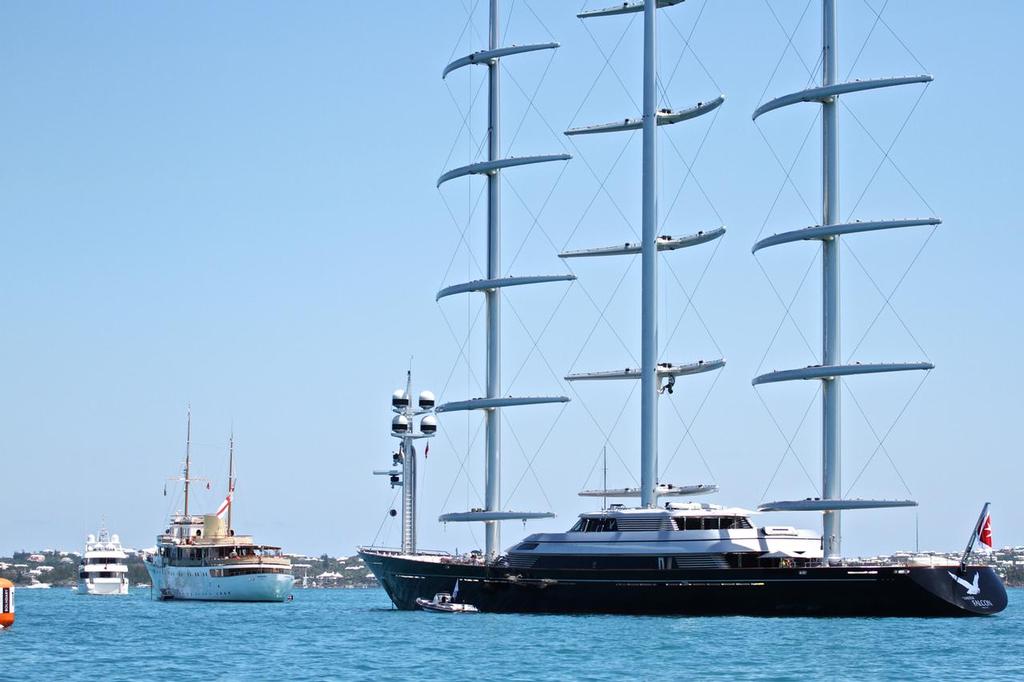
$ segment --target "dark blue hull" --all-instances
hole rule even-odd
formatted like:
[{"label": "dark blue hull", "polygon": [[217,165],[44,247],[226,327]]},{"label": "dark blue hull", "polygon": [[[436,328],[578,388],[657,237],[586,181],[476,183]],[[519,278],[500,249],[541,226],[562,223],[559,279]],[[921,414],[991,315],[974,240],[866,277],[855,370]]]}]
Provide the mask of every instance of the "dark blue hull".
[{"label": "dark blue hull", "polygon": [[847,567],[600,570],[525,570],[496,565],[449,563],[365,549],[359,552],[398,609],[414,609],[416,597],[428,599],[438,592],[454,592],[458,580],[458,601],[474,605],[482,612],[790,616],[893,616],[916,617],[985,615],[997,613],[1006,608],[1007,596],[1002,581],[990,567],[969,565],[961,575],[956,567]]}]

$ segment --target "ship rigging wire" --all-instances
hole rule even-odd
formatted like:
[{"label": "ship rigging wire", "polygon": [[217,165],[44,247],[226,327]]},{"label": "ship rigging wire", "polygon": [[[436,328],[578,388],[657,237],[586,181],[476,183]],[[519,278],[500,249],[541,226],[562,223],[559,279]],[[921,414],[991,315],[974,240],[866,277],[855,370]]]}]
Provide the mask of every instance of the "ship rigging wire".
[{"label": "ship rigging wire", "polygon": [[[717,253],[722,240],[718,241],[707,260],[692,291],[688,291],[669,259],[661,258],[687,301],[674,326],[672,332],[659,350],[665,353],[690,308],[721,356],[721,348],[694,302],[697,291]],[[586,155],[572,139],[568,138],[574,150],[574,159],[580,160],[599,183],[598,188],[567,240],[563,249],[568,246],[596,199],[604,193],[634,237],[638,236],[633,221],[629,219],[606,187],[606,183],[632,140],[631,133],[603,179],[589,162]],[[700,141],[692,161],[688,161],[667,131],[665,136],[687,171],[661,221],[666,222],[691,177],[720,223],[724,220],[693,170],[720,112],[716,110]],[[603,64],[569,123],[569,128],[573,125],[604,73],[609,70],[634,106],[639,108],[631,93],[611,61],[635,19],[631,18],[611,49],[606,51],[585,22],[580,23],[603,59]],[[663,104],[672,105],[667,92],[686,54],[690,53],[716,89],[721,93],[721,88],[692,46],[692,38],[707,5],[703,3],[688,36],[684,35],[673,21],[673,27],[682,40],[683,46],[667,81],[658,80],[656,84]],[[684,435],[659,474],[663,476],[688,437],[712,477],[713,473],[692,433],[692,427],[719,380],[717,376],[703,395],[696,413],[688,423],[674,403],[673,410],[684,430]],[[605,316],[604,312],[615,298],[631,267],[631,262],[626,268],[604,307],[599,310],[599,317],[586,337],[569,371],[573,370],[603,320],[632,359],[636,362],[631,350]],[[611,430],[607,433],[600,425],[579,393],[570,383],[570,389],[604,436],[604,447],[609,447]],[[597,304],[578,280],[577,285],[586,293],[592,304]],[[628,405],[632,395],[632,391],[623,404],[619,417]],[[596,464],[596,458],[584,484],[588,483]],[[622,462],[631,478],[636,481],[629,467]],[[612,444],[613,453],[622,461],[621,456]],[[662,184],[667,174],[662,173]]]},{"label": "ship rigging wire", "polygon": [[[927,358],[927,353],[903,318],[892,304],[892,300],[938,229],[936,224],[930,230],[908,265],[887,295],[847,239],[841,242],[882,299],[882,304],[846,358],[849,364],[886,309],[890,310],[919,351]],[[847,223],[850,221],[887,161],[932,214],[936,213],[927,200],[891,156],[891,151],[902,135],[928,89],[927,83],[919,94],[887,147],[883,147],[843,98],[838,100],[864,133],[883,155],[848,213]],[[880,451],[885,455],[904,488],[910,493],[910,488],[895,461],[885,446],[885,442],[921,389],[931,372],[927,370],[884,434],[880,437],[848,381],[843,384],[877,443],[844,495],[848,495]],[[755,241],[764,231],[786,186],[790,185],[815,222],[817,218],[792,178],[792,172],[820,115],[820,109],[788,168],[783,164],[779,155],[759,124],[754,121],[759,133],[785,175],[779,190],[770,207]],[[791,322],[817,363],[817,357],[802,330],[792,316],[791,310],[819,254],[815,255],[787,305],[764,266],[759,255],[755,253],[755,261],[775,295],[784,308],[783,318],[772,337],[755,374],[760,373],[766,359],[787,319]],[[768,0],[763,1],[786,39],[786,44],[758,101],[763,100],[783,61],[791,49],[808,75],[808,84],[814,80],[824,55],[820,49],[814,67],[809,67],[792,41],[809,9],[811,0],[805,6],[792,31],[788,31]],[[875,17],[848,69],[846,80],[849,80],[879,24],[887,29],[923,71],[928,70],[882,16],[889,4],[886,0],[878,11],[867,0],[862,1]],[[809,478],[803,463],[792,448],[792,444],[804,425],[809,409],[805,411],[792,437],[788,439],[776,416],[757,388],[755,388],[759,399],[786,443],[786,449],[762,497],[766,496],[783,460],[791,453]],[[817,401],[817,393],[810,404]]]}]

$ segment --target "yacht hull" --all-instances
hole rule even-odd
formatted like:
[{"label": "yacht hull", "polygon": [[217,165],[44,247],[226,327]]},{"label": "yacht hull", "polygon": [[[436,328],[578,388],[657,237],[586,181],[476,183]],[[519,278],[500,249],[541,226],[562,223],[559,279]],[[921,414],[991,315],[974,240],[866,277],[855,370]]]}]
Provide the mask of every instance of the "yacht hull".
[{"label": "yacht hull", "polygon": [[146,568],[151,578],[153,598],[164,600],[234,601],[249,602],[282,602],[292,592],[294,578],[291,574],[263,573],[225,577],[212,577],[208,567],[192,567],[158,566],[146,562]]},{"label": "yacht hull", "polygon": [[118,578],[98,578],[79,580],[77,589],[77,593],[83,595],[127,595],[129,587],[126,576],[124,579]]},{"label": "yacht hull", "polygon": [[557,570],[515,569],[504,566],[439,562],[437,557],[422,558],[364,549],[359,553],[398,609],[415,609],[417,598],[428,599],[438,592],[454,592],[458,580],[458,601],[474,605],[482,612],[788,616],[889,616],[920,617],[986,615],[997,613],[1006,608],[1007,598],[1001,579],[989,566],[969,566],[960,574],[957,567],[842,566],[809,568],[752,568],[637,570]]}]

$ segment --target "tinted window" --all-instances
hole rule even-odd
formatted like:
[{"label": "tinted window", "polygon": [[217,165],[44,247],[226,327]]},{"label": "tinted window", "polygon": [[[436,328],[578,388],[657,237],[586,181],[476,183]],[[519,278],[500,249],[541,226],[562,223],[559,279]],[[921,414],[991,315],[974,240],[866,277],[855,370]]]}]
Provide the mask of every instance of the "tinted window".
[{"label": "tinted window", "polygon": [[681,519],[677,519],[677,527],[681,530],[701,530],[702,528],[701,517],[685,517]]},{"label": "tinted window", "polygon": [[676,525],[679,530],[722,530],[745,529],[752,528],[749,520],[744,517],[722,516],[724,517],[712,516],[689,516],[675,519]]},{"label": "tinted window", "polygon": [[610,517],[599,517],[597,518],[582,518],[573,526],[570,532],[615,532],[618,530],[617,525],[617,519]]}]

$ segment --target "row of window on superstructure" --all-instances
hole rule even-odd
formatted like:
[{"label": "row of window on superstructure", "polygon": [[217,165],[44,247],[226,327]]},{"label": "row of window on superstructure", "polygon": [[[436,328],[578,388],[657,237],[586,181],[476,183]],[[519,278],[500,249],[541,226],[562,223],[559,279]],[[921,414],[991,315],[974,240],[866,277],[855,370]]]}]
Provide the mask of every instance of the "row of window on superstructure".
[{"label": "row of window on superstructure", "polygon": [[210,570],[210,577],[230,577],[244,575],[269,574],[282,574],[287,573],[289,569],[284,567],[268,566],[260,566],[258,567],[248,567],[226,568],[221,569],[215,568]]},{"label": "row of window on superstructure", "polygon": [[[749,520],[745,517],[739,516],[685,516],[672,518],[676,530],[684,531],[699,530],[722,530],[749,529],[753,527]],[[616,517],[583,517],[571,528],[570,532],[615,532],[633,530],[633,528],[620,528]]]},{"label": "row of window on superstructure", "polygon": [[236,547],[232,546],[218,547],[175,547],[163,546],[160,553],[167,558],[196,561],[214,559],[229,559],[253,557],[275,557],[280,555],[280,551],[247,547]]},{"label": "row of window on superstructure", "polygon": [[83,559],[82,563],[87,565],[98,564],[120,564],[124,563],[125,559],[112,557],[91,557]]}]

